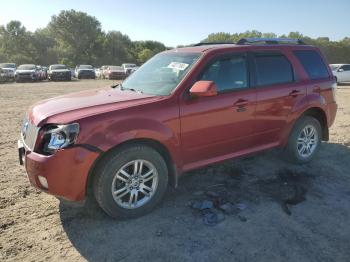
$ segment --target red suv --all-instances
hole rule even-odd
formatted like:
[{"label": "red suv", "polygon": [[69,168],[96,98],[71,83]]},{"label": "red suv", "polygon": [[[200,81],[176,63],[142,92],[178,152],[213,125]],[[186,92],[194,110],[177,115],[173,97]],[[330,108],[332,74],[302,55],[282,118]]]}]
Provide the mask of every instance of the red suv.
[{"label": "red suv", "polygon": [[121,84],[112,88],[76,93],[42,101],[31,107],[24,122],[19,143],[20,162],[24,163],[31,184],[48,193],[73,201],[82,201],[88,196],[94,196],[101,208],[112,217],[125,218],[138,216],[147,213],[160,202],[169,183],[177,186],[178,177],[184,172],[228,159],[278,147],[284,148],[288,160],[302,164],[310,161],[318,150],[322,140],[328,140],[330,127],[334,120],[337,108],[335,97],[336,82],[329,67],[318,49],[290,39],[242,39],[236,44],[199,44],[195,46],[170,50],[156,55]]}]

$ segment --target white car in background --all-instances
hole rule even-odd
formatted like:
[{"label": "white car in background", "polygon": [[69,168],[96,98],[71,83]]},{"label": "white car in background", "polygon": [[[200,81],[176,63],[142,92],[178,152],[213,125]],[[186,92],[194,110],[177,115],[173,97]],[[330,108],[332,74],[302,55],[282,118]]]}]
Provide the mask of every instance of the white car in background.
[{"label": "white car in background", "polygon": [[4,76],[4,77],[8,82],[8,80],[13,81],[15,80],[15,78],[16,64],[14,63],[1,63],[0,66],[1,70],[2,69]]},{"label": "white car in background", "polygon": [[135,71],[133,69],[137,67],[137,65],[136,64],[128,63],[124,63],[123,65],[122,63],[122,68],[123,68],[126,75],[130,75],[130,74]]},{"label": "white car in background", "polygon": [[333,73],[333,74],[336,78],[337,83],[346,82],[350,82],[350,64],[330,64],[330,67]]}]

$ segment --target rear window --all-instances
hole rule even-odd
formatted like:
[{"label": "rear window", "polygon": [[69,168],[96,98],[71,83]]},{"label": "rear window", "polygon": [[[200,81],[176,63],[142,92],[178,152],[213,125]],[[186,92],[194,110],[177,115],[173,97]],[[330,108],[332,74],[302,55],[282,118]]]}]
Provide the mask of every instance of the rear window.
[{"label": "rear window", "polygon": [[257,85],[262,86],[282,83],[286,83],[294,81],[294,77],[292,67],[290,63],[286,57],[282,55],[278,54],[268,54],[270,55],[264,54],[256,54],[255,57],[256,77]]},{"label": "rear window", "polygon": [[314,80],[317,79],[321,79],[328,78],[329,76],[327,68],[322,59],[318,53],[318,52],[311,50],[297,50],[299,51],[294,51],[295,56],[296,56],[303,66],[309,77],[309,78]]}]

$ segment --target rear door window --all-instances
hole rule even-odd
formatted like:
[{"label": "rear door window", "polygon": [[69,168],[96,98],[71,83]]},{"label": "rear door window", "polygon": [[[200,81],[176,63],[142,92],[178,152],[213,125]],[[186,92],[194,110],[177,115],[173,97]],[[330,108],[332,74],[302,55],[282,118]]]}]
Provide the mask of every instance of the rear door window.
[{"label": "rear door window", "polygon": [[318,52],[311,50],[298,50],[293,52],[303,66],[308,75],[310,79],[314,80],[319,79],[324,79],[329,77],[329,74],[326,66]]},{"label": "rear door window", "polygon": [[280,54],[255,54],[254,57],[256,84],[258,86],[263,86],[277,84],[288,83],[294,81],[294,75],[291,63],[289,61],[284,55]]}]

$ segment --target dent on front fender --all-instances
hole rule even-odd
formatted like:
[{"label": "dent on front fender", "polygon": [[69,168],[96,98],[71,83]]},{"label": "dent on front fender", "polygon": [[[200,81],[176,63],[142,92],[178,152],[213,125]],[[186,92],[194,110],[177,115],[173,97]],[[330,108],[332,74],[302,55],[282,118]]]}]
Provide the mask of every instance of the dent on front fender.
[{"label": "dent on front fender", "polygon": [[153,119],[137,118],[125,119],[121,121],[105,121],[93,124],[92,122],[81,123],[81,132],[79,135],[77,143],[89,144],[98,148],[105,152],[125,142],[137,139],[149,139],[160,143],[165,146],[176,162],[178,159],[180,142],[178,121],[174,120],[166,121],[164,124]]}]

